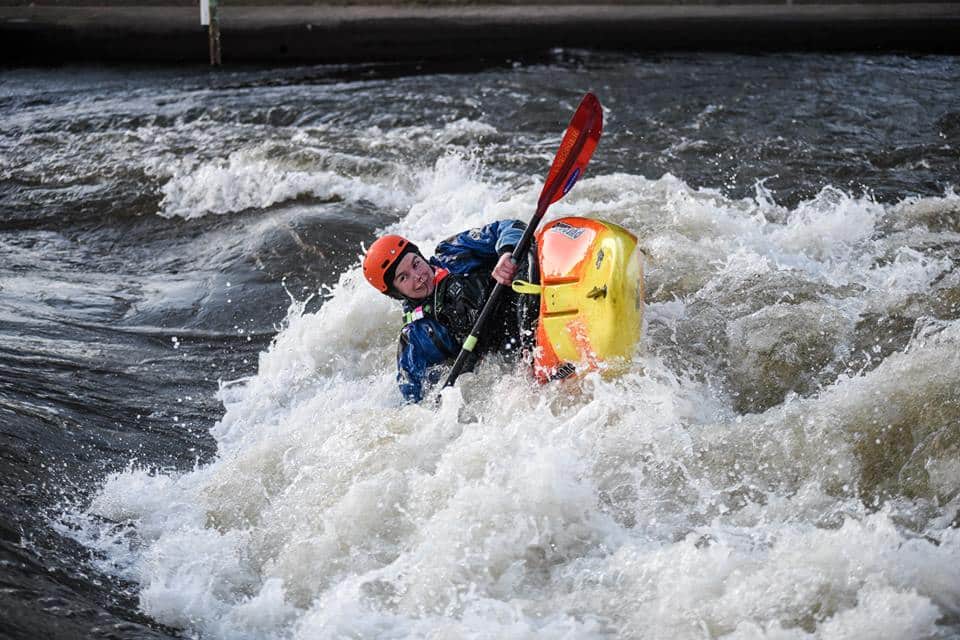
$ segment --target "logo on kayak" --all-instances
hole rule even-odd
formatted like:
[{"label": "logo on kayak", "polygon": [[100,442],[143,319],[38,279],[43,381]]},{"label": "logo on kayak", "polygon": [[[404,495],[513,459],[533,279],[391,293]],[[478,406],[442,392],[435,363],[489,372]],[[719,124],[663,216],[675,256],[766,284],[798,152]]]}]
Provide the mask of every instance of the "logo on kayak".
[{"label": "logo on kayak", "polygon": [[566,195],[572,188],[578,179],[581,173],[581,170],[578,166],[572,173],[567,180],[563,187],[562,195]]},{"label": "logo on kayak", "polygon": [[564,222],[559,222],[549,228],[549,231],[559,233],[573,240],[575,240],[585,233],[585,228],[574,227]]}]

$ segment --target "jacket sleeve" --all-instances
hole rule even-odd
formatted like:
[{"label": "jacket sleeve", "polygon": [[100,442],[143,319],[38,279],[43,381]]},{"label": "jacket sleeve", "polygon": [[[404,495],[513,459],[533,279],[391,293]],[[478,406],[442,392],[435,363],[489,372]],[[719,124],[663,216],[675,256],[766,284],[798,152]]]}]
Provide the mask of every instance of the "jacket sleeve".
[{"label": "jacket sleeve", "polygon": [[466,252],[485,259],[495,259],[500,255],[512,250],[520,240],[526,227],[524,222],[517,220],[502,220],[487,224],[483,227],[465,231],[445,240],[438,245],[436,251],[437,255],[455,256]]},{"label": "jacket sleeve", "polygon": [[526,223],[518,220],[506,220],[490,224],[496,225],[497,240],[495,249],[498,255],[512,251],[514,247],[518,244],[526,228]]},{"label": "jacket sleeve", "polygon": [[439,366],[458,353],[459,346],[444,328],[432,319],[424,318],[406,325],[401,331],[397,357],[398,369],[397,378],[400,391],[406,402],[421,402],[426,387],[436,384],[439,380],[441,372]]}]

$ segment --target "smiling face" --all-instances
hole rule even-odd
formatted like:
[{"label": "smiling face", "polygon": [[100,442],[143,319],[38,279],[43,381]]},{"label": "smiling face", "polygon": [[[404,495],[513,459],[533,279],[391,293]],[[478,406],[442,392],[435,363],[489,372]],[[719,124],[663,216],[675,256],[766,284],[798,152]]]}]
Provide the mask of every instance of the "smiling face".
[{"label": "smiling face", "polygon": [[416,253],[407,253],[401,258],[395,271],[392,286],[400,293],[410,299],[417,300],[425,298],[433,292],[434,286],[434,271],[430,264]]}]

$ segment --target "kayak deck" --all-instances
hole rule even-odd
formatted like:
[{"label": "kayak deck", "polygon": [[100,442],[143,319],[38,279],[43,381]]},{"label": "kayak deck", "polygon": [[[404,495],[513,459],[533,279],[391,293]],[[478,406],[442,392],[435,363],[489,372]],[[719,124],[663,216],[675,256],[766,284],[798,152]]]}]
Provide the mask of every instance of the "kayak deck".
[{"label": "kayak deck", "polygon": [[602,363],[630,358],[640,338],[643,310],[643,265],[637,239],[632,233],[613,223],[578,217],[566,217],[548,223],[537,234],[540,283],[540,310],[536,333],[535,374],[542,381],[562,377],[575,367],[594,369]]}]

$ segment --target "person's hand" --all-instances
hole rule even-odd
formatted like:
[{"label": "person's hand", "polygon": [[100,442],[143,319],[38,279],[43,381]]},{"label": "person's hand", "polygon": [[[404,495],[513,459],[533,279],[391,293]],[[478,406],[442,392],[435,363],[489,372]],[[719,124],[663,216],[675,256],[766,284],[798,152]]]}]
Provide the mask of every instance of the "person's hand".
[{"label": "person's hand", "polygon": [[492,272],[492,276],[500,285],[510,286],[518,270],[518,266],[513,262],[511,253],[507,252],[500,256],[497,264]]}]

